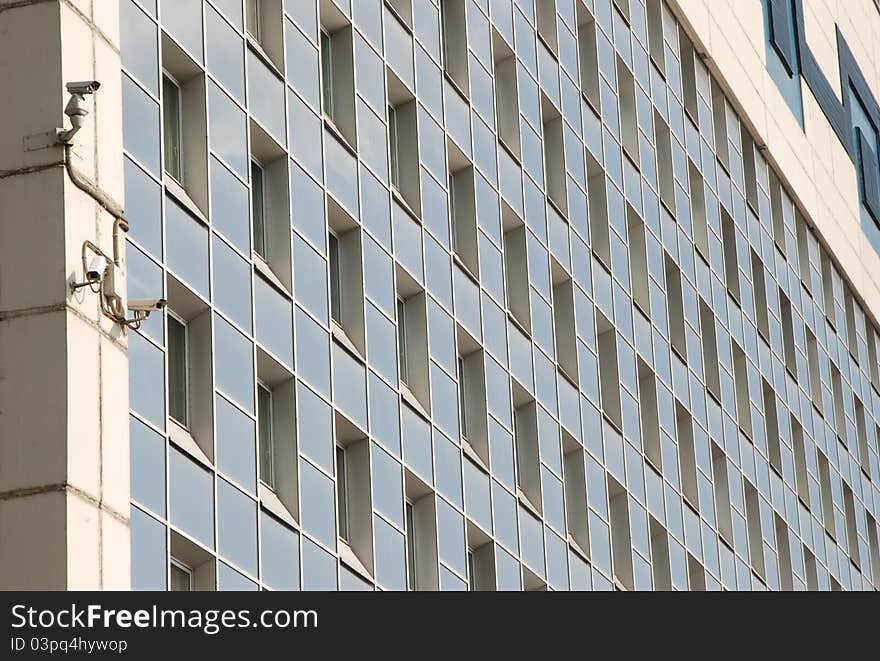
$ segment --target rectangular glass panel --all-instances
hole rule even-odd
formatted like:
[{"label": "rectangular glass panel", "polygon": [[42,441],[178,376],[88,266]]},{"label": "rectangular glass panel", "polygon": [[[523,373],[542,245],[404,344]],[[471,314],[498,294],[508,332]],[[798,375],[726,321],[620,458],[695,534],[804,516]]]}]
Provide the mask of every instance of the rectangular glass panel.
[{"label": "rectangular glass panel", "polygon": [[183,180],[181,153],[181,108],[180,89],[176,82],[167,76],[163,76],[163,107],[164,117],[163,134],[165,154],[164,163],[166,172],[181,184]]},{"label": "rectangular glass panel", "polygon": [[341,325],[341,289],[339,254],[339,240],[335,235],[329,234],[329,257],[330,279],[330,290],[331,318]]},{"label": "rectangular glass panel", "polygon": [[401,382],[406,383],[408,378],[406,343],[405,303],[402,299],[397,299],[397,312],[398,352],[399,375]]},{"label": "rectangular glass panel", "polygon": [[390,157],[390,166],[391,184],[396,188],[400,187],[398,148],[397,121],[397,110],[392,106],[388,106],[389,137]]},{"label": "rectangular glass panel", "polygon": [[321,48],[321,65],[323,113],[329,117],[333,118],[332,71],[332,62],[331,39],[328,33],[322,31],[320,44]]},{"label": "rectangular glass panel", "polygon": [[247,31],[252,37],[258,41],[261,39],[261,0],[246,0],[247,18]]},{"label": "rectangular glass panel", "polygon": [[275,485],[274,456],[274,440],[272,424],[272,398],[271,391],[260,383],[258,389],[258,416],[260,459],[260,474],[262,481],[273,489]]},{"label": "rectangular glass panel", "polygon": [[187,326],[169,314],[168,319],[168,358],[169,392],[169,412],[172,417],[184,426],[188,425],[187,396],[188,385],[187,380],[188,375],[187,364]]},{"label": "rectangular glass panel", "polygon": [[460,356],[458,359],[458,376],[459,406],[461,425],[461,437],[466,440],[468,435],[466,408],[467,397],[464,370],[464,361]]},{"label": "rectangular glass panel", "polygon": [[336,451],[337,481],[337,510],[339,522],[339,535],[343,540],[348,541],[349,537],[348,495],[346,453],[344,448],[337,446]]},{"label": "rectangular glass panel", "polygon": [[252,160],[251,167],[252,201],[253,231],[253,239],[254,251],[265,260],[268,260],[267,241],[267,236],[265,224],[264,185],[263,168]]},{"label": "rectangular glass panel", "polygon": [[170,588],[171,591],[192,591],[192,572],[187,568],[172,559],[171,565]]},{"label": "rectangular glass panel", "polygon": [[405,508],[406,530],[407,556],[407,588],[411,590],[418,590],[418,585],[416,571],[417,567],[415,551],[416,545],[415,540],[414,509],[412,503],[406,502]]}]

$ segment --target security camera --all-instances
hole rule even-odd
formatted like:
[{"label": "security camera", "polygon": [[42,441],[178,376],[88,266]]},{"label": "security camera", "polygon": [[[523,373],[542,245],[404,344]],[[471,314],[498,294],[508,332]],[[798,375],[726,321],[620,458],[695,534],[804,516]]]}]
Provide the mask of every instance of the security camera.
[{"label": "security camera", "polygon": [[102,255],[96,255],[92,259],[85,273],[86,280],[89,282],[98,282],[104,275],[108,265],[107,259]]},{"label": "security camera", "polygon": [[100,82],[93,80],[87,81],[79,81],[67,83],[66,88],[69,93],[76,95],[92,94],[100,88]]},{"label": "security camera", "polygon": [[85,105],[85,101],[83,96],[79,94],[75,94],[70,97],[64,111],[67,116],[70,117],[72,125],[77,126],[78,128],[82,126],[84,119],[89,113]]},{"label": "security camera", "polygon": [[85,103],[84,95],[92,94],[99,89],[101,83],[93,80],[91,81],[80,81],[67,83],[66,87],[71,96],[65,108],[64,112],[70,119],[72,128],[67,130],[62,128],[57,130],[57,139],[59,143],[70,143],[74,135],[83,127],[86,117],[89,113]]},{"label": "security camera", "polygon": [[132,299],[134,300],[129,300],[127,306],[130,311],[148,313],[155,311],[160,311],[165,307],[167,303],[166,299]]}]

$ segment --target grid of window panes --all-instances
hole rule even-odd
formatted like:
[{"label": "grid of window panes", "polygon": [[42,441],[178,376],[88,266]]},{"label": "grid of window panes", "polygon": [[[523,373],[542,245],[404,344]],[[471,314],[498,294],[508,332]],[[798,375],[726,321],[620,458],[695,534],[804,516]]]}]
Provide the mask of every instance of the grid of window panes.
[{"label": "grid of window panes", "polygon": [[663,0],[121,0],[129,296],[167,296],[169,309],[130,334],[132,587],[161,589],[867,589],[880,586],[878,434],[880,415],[877,332]]}]

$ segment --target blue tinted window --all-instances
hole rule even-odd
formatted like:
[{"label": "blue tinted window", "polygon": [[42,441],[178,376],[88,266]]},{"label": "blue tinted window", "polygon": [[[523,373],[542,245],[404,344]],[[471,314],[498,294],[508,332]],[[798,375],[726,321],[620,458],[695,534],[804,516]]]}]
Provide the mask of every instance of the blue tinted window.
[{"label": "blue tinted window", "polygon": [[215,315],[215,344],[214,348],[216,380],[216,385],[250,411],[253,411],[254,383],[252,344],[245,337],[219,316]]},{"label": "blue tinted window", "polygon": [[130,420],[131,486],[131,497],[161,515],[165,514],[165,438],[132,416]]},{"label": "blue tinted window", "polygon": [[180,452],[172,449],[170,456],[170,519],[173,524],[210,548],[214,547],[214,530],[213,481],[210,473],[193,462]]},{"label": "blue tinted window", "polygon": [[251,331],[251,272],[249,263],[219,238],[215,236],[213,242],[213,282],[214,300],[217,306],[221,310],[244,329]]},{"label": "blue tinted window", "polygon": [[123,75],[122,87],[123,117],[123,136],[124,148],[142,164],[157,175],[161,174],[159,151],[159,108],[157,103],[153,100],[127,76]]},{"label": "blue tinted window", "polygon": [[208,229],[171,199],[166,197],[167,263],[168,267],[192,288],[207,298],[209,297],[208,253]]},{"label": "blue tinted window", "polygon": [[216,415],[218,466],[222,471],[242,485],[252,490],[256,488],[255,447],[255,423],[252,419],[221,396],[216,396]]},{"label": "blue tinted window", "polygon": [[257,538],[256,502],[222,479],[218,481],[217,496],[218,522],[218,543],[220,554],[234,562],[238,566],[256,575],[257,568]]},{"label": "blue tinted window", "polygon": [[136,507],[132,507],[130,524],[131,538],[131,589],[139,591],[164,591],[166,587],[166,535],[165,526]]},{"label": "blue tinted window", "polygon": [[258,342],[264,346],[283,362],[292,367],[293,361],[291,302],[271,285],[258,276],[254,281],[256,306],[256,334]]},{"label": "blue tinted window", "polygon": [[128,351],[129,359],[129,375],[130,405],[132,409],[143,416],[161,429],[165,429],[165,393],[163,353],[146,339],[136,333],[130,333]]},{"label": "blue tinted window", "polygon": [[261,515],[261,565],[262,579],[265,584],[275,590],[299,590],[300,586],[299,567],[299,538],[295,531],[288,528],[264,512]]},{"label": "blue tinted window", "polygon": [[210,160],[211,182],[211,218],[214,228],[222,233],[241,251],[246,254],[250,253],[251,231],[250,233],[248,188],[213,156]]}]

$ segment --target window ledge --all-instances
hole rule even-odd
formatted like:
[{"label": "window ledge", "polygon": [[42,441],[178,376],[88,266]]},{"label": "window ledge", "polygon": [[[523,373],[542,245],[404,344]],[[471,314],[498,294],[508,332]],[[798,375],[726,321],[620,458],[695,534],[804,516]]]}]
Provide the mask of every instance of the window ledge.
[{"label": "window ledge", "polygon": [[259,484],[259,494],[260,502],[263,508],[298,531],[300,526],[294,515],[281,500],[276,492],[261,481]]},{"label": "window ledge", "polygon": [[525,327],[516,317],[512,312],[508,310],[507,313],[508,320],[521,332],[531,341],[532,339],[530,330]]},{"label": "window ledge", "polygon": [[169,175],[165,176],[164,186],[166,191],[189,212],[205,225],[209,225],[209,221],[199,207],[192,199],[186,191],[184,187],[175,180]]},{"label": "window ledge", "polygon": [[384,5],[389,11],[401,24],[404,27],[411,37],[413,32],[411,24],[400,13],[389,1],[390,0],[385,0]]},{"label": "window ledge", "polygon": [[356,148],[349,140],[342,130],[329,115],[323,112],[322,117],[325,128],[332,134],[353,157],[357,158],[357,152]]},{"label": "window ledge", "polygon": [[466,438],[462,438],[462,448],[465,455],[467,457],[486,473],[489,474],[489,469],[485,462],[478,454],[471,444]]},{"label": "window ledge", "polygon": [[536,517],[540,519],[542,515],[538,508],[534,505],[529,497],[523,492],[521,488],[517,487],[517,498],[520,503],[531,513]]},{"label": "window ledge", "polygon": [[364,565],[352,547],[340,537],[338,542],[339,550],[340,560],[366,580],[373,583],[375,580],[368,568]]},{"label": "window ledge", "polygon": [[498,138],[498,143],[502,148],[514,161],[518,167],[522,168],[522,162],[520,156],[514,151],[512,147],[508,145],[506,140],[499,135]]},{"label": "window ledge", "polygon": [[202,449],[192,435],[191,432],[169,417],[168,422],[168,430],[170,439],[181,449],[197,461],[209,469],[213,469],[213,464],[208,456]]},{"label": "window ledge", "polygon": [[[558,364],[558,371],[561,376],[567,381],[568,381],[570,385],[576,389],[578,388],[578,382],[576,378],[569,374],[568,370],[560,364]],[[573,367],[577,367],[576,363]]]},{"label": "window ledge", "polygon": [[544,45],[553,57],[558,64],[558,54],[557,47],[553,46],[541,31],[536,29],[535,31],[538,41]]},{"label": "window ledge", "polygon": [[271,267],[261,256],[254,252],[253,257],[253,262],[256,271],[266,279],[282,293],[289,298],[293,297],[286,286],[278,277],[274,272]]},{"label": "window ledge", "polygon": [[390,189],[391,189],[392,197],[403,209],[414,220],[420,224],[422,224],[420,215],[415,212],[405,198],[402,192],[393,184],[391,184]]},{"label": "window ledge", "polygon": [[568,223],[568,213],[563,209],[561,205],[548,194],[546,198],[551,207]]},{"label": "window ledge", "polygon": [[466,103],[470,102],[469,96],[462,88],[459,84],[445,68],[444,68],[443,72],[444,78],[451,86],[462,98]]},{"label": "window ledge", "polygon": [[422,417],[429,421],[432,419],[429,414],[415,395],[405,383],[400,383],[400,388],[399,386],[400,393],[405,403],[406,403],[412,408]]},{"label": "window ledge", "polygon": [[248,46],[261,61],[282,81],[284,81],[284,74],[268,53],[259,42],[251,35],[247,32],[246,37]]},{"label": "window ledge", "polygon": [[568,542],[570,546],[575,552],[578,555],[585,561],[589,562],[589,555],[580,545],[573,537],[570,533],[568,536]]},{"label": "window ledge", "polygon": [[586,102],[593,112],[601,118],[601,109],[596,106],[600,105],[592,100],[587,91],[581,89],[580,91],[582,99]]},{"label": "window ledge", "polygon": [[453,261],[465,274],[475,284],[479,285],[479,279],[471,268],[462,258],[454,248],[451,254],[452,254]]},{"label": "window ledge", "polygon": [[331,331],[334,340],[363,363],[367,363],[361,351],[354,343],[346,332],[336,320],[331,319]]}]

